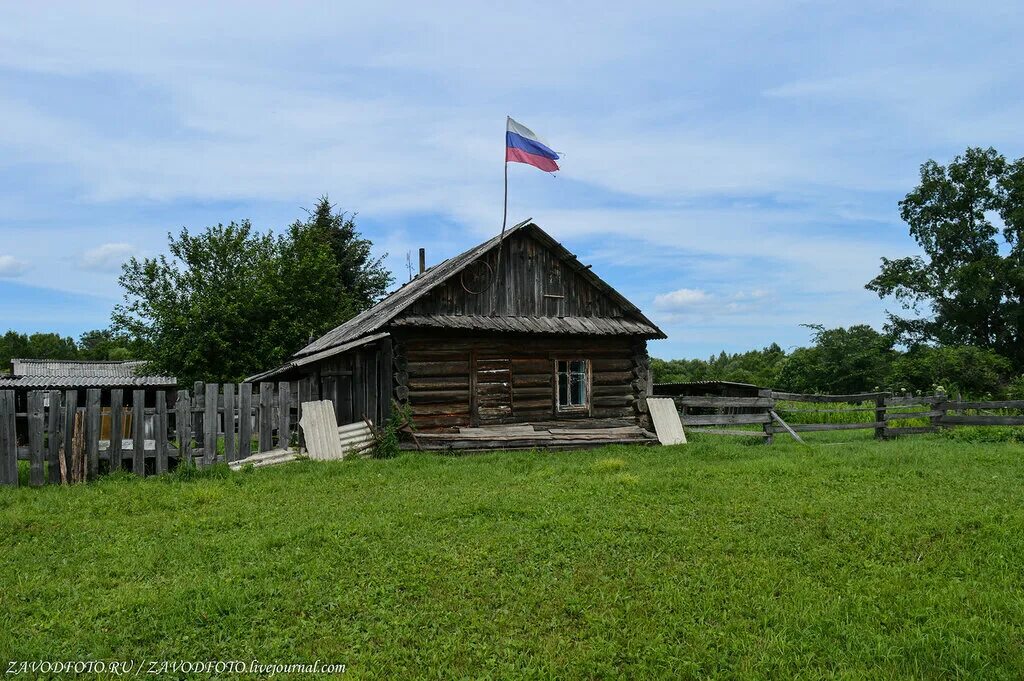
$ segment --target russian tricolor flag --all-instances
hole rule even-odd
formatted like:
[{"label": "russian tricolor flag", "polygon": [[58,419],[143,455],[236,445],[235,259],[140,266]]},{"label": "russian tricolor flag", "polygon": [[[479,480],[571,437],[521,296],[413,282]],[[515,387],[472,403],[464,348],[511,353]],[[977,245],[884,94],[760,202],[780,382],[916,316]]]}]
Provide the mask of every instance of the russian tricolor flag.
[{"label": "russian tricolor flag", "polygon": [[508,117],[507,122],[506,145],[506,162],[516,162],[528,164],[547,172],[553,172],[560,169],[555,160],[559,159],[559,154],[551,149],[549,145],[536,135],[532,130]]}]

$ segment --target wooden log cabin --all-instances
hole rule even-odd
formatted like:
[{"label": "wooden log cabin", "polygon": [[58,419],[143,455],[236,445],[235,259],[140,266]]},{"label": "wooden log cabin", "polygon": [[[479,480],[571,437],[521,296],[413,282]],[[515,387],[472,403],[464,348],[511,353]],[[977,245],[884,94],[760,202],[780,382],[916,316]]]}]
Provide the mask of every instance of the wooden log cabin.
[{"label": "wooden log cabin", "polygon": [[284,365],[246,380],[304,380],[308,394],[333,401],[340,425],[366,418],[379,425],[389,417],[394,403],[408,407],[416,434],[415,446],[439,449],[485,449],[540,446],[571,447],[629,441],[651,441],[645,400],[650,388],[650,366],[646,340],[666,337],[654,323],[535,223],[528,221],[425,271],[369,309],[302,348]]}]

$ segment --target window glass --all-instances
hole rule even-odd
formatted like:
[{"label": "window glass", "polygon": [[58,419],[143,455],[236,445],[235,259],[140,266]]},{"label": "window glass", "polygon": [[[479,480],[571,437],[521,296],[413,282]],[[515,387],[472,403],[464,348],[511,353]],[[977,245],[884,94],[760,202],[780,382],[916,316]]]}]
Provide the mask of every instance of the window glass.
[{"label": "window glass", "polygon": [[561,360],[557,361],[558,386],[558,404],[559,408],[587,407],[588,403],[588,360],[578,360]]}]

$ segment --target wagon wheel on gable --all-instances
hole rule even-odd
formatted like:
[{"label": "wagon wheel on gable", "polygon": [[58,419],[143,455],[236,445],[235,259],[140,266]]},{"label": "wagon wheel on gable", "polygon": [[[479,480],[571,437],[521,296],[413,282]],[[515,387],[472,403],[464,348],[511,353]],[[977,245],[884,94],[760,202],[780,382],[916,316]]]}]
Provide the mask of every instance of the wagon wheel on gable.
[{"label": "wagon wheel on gable", "polygon": [[493,281],[493,271],[490,265],[484,260],[480,259],[475,261],[465,268],[460,275],[461,285],[467,293],[474,294],[480,294],[487,290],[491,285]]}]

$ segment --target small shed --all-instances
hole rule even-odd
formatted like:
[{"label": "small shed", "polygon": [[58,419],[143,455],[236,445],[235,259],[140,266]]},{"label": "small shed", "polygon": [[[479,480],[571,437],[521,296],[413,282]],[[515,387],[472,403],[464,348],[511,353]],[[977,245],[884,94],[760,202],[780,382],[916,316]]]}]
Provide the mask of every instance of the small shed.
[{"label": "small shed", "polygon": [[35,359],[11,359],[11,374],[0,376],[0,389],[13,389],[17,391],[38,390],[86,390],[90,388],[111,388],[157,390],[176,390],[178,380],[172,376],[148,375],[143,372],[146,362],[137,360],[105,361]]},{"label": "small shed", "polygon": [[535,223],[527,221],[423,272],[369,309],[302,348],[283,365],[254,376],[247,381],[307,380],[322,399],[333,401],[340,425],[367,418],[378,424],[388,419],[393,402],[408,408],[419,433],[467,433],[472,429],[528,424],[536,430],[641,427],[649,425],[645,399],[651,388],[647,340],[666,337],[650,319]]}]

